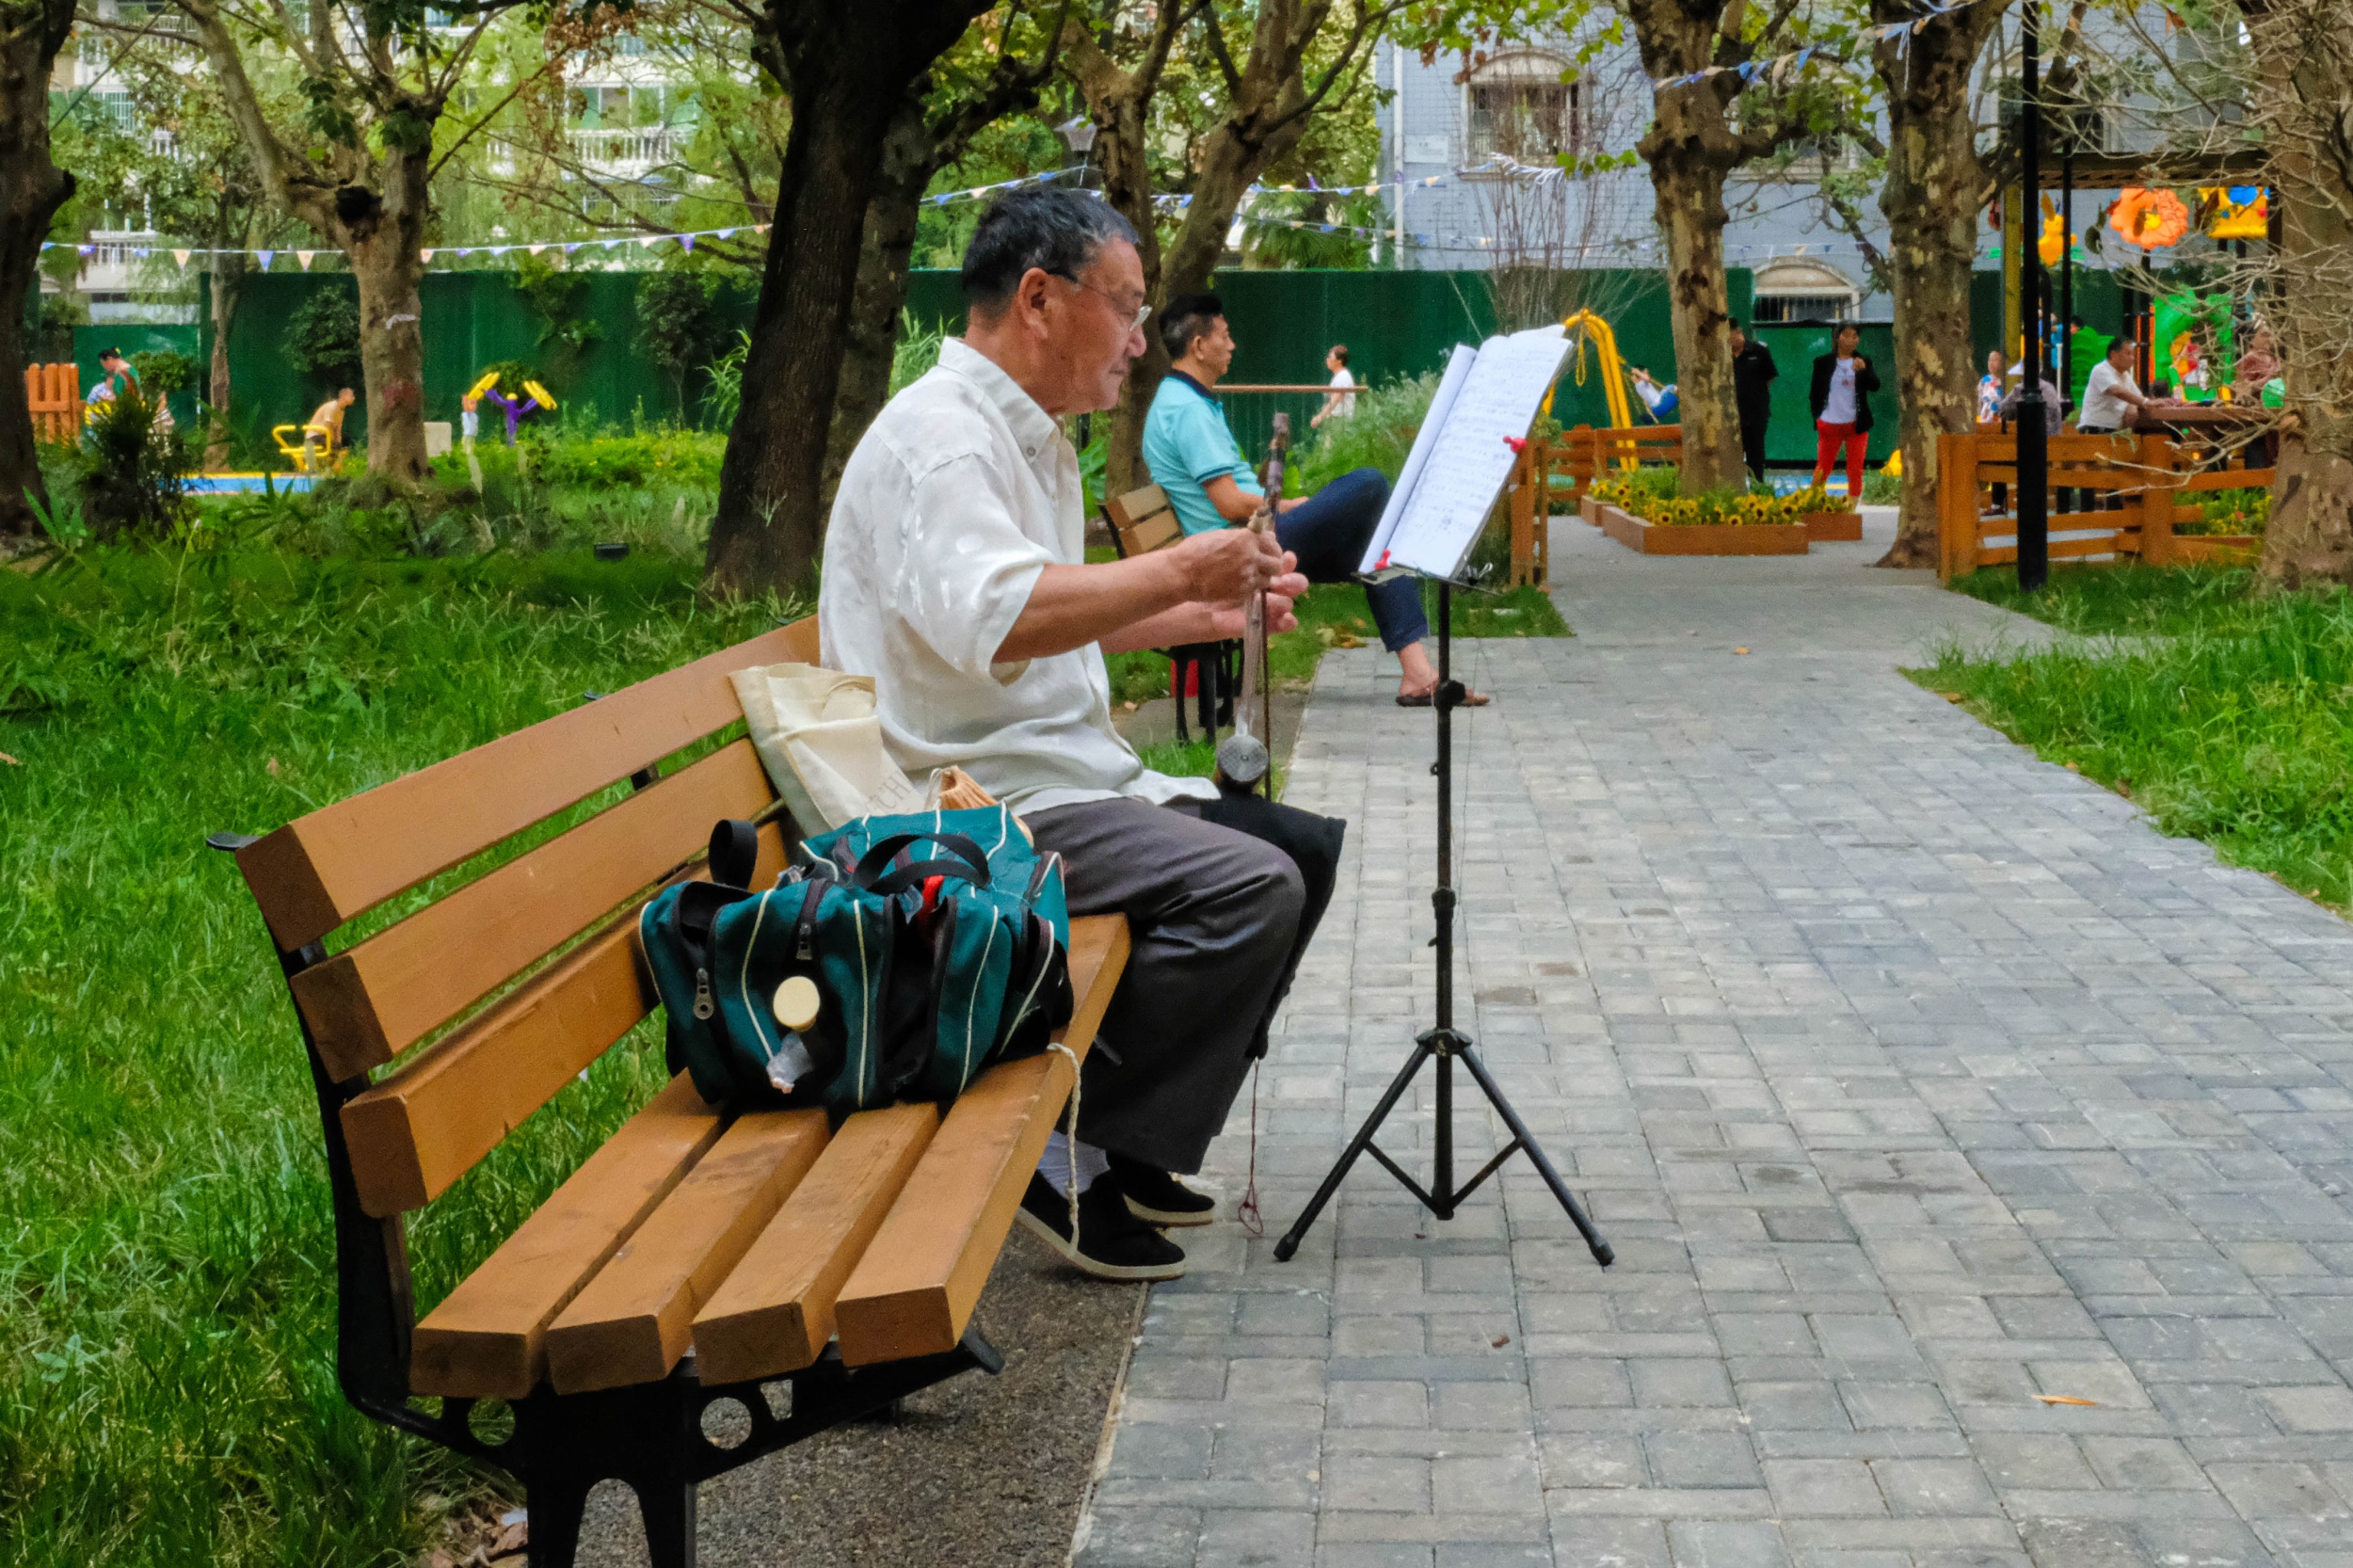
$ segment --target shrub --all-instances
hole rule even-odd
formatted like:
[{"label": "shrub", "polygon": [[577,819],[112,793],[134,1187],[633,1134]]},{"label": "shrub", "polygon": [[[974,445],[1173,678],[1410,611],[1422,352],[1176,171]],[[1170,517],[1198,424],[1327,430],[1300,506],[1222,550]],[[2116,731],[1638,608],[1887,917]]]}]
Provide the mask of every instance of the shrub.
[{"label": "shrub", "polygon": [[129,356],[134,374],[150,398],[162,398],[198,384],[198,368],[193,360],[174,350],[142,350]]},{"label": "shrub", "polygon": [[1358,392],[1354,415],[1349,418],[1326,421],[1300,458],[1299,466],[1305,490],[1313,490],[1355,469],[1369,467],[1381,471],[1393,486],[1399,478],[1417,428],[1426,415],[1441,377],[1434,371],[1417,377],[1398,379]]},{"label": "shrub", "polygon": [[639,342],[652,361],[671,378],[681,418],[688,408],[686,386],[689,372],[708,366],[718,355],[726,337],[716,306],[716,280],[707,273],[671,270],[645,274],[638,286]]},{"label": "shrub", "polygon": [[118,396],[95,404],[75,456],[81,511],[91,533],[100,539],[164,537],[187,515],[184,478],[195,468],[186,440],[176,428],[158,422],[161,402],[127,385]]},{"label": "shrub", "polygon": [[2200,502],[2201,518],[2195,521],[2176,524],[2175,534],[2185,536],[2262,536],[2267,528],[2271,497],[2267,488],[2243,488],[2214,492]]},{"label": "shrub", "polygon": [[340,289],[322,289],[314,293],[288,317],[282,339],[285,353],[296,367],[306,374],[355,385],[361,372],[360,315],[356,294]]},{"label": "shrub", "polygon": [[749,331],[739,330],[737,344],[712,363],[709,370],[711,388],[706,399],[706,408],[712,428],[724,433],[731,429],[740,410],[743,375],[750,344]]}]

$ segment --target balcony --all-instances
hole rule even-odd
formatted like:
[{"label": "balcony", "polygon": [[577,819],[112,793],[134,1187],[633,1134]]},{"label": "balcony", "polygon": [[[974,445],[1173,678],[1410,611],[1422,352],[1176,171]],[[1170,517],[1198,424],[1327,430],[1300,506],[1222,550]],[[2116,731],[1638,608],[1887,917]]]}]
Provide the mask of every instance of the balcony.
[{"label": "balcony", "polygon": [[565,133],[572,156],[581,164],[600,174],[616,177],[642,177],[659,167],[678,161],[683,153],[693,134],[690,126],[663,126],[636,128],[574,128]]}]

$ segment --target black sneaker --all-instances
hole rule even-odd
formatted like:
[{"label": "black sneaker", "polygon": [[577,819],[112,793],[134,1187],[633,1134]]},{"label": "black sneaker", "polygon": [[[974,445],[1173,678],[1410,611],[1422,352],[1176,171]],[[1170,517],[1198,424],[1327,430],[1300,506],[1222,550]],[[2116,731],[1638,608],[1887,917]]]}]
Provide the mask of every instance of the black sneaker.
[{"label": "black sneaker", "polygon": [[1194,1226],[1209,1224],[1215,1217],[1216,1199],[1186,1188],[1174,1176],[1146,1163],[1113,1154],[1108,1156],[1110,1171],[1124,1194],[1128,1210],[1136,1217],[1158,1226]]},{"label": "black sneaker", "polygon": [[1185,1273],[1185,1253],[1131,1214],[1117,1181],[1099,1177],[1079,1197],[1079,1241],[1072,1241],[1069,1201],[1041,1175],[1033,1174],[1016,1217],[1073,1265],[1095,1277],[1112,1280],[1159,1281],[1179,1278]]}]

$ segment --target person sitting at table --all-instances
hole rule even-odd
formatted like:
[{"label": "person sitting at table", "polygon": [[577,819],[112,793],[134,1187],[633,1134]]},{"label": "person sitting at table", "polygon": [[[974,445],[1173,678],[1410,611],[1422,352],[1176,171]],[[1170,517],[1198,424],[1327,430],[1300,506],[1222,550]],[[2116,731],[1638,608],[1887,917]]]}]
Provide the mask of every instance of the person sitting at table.
[{"label": "person sitting at table", "polygon": [[[1174,366],[1157,391],[1145,423],[1143,456],[1189,536],[1250,520],[1263,498],[1262,487],[1241,452],[1211,391],[1230,366],[1236,346],[1220,300],[1214,294],[1185,294],[1170,301],[1158,327]],[[1283,550],[1297,555],[1297,568],[1312,584],[1353,582],[1388,497],[1389,484],[1380,472],[1368,466],[1340,475],[1311,498],[1288,498],[1276,503],[1275,533]],[[1401,576],[1364,586],[1365,596],[1384,647],[1400,659],[1401,675],[1396,700],[1402,707],[1429,706],[1438,683],[1437,672],[1422,645],[1429,633],[1417,578]],[[1470,707],[1487,704],[1489,697],[1473,692],[1465,699]]]}]

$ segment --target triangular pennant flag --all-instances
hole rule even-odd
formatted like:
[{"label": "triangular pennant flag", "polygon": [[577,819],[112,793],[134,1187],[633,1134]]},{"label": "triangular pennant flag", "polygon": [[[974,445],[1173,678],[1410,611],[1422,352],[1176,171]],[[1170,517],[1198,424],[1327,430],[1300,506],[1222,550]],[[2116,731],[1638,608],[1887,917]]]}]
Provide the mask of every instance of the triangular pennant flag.
[{"label": "triangular pennant flag", "polygon": [[273,250],[265,249],[253,252],[259,263],[260,266],[263,270],[267,270],[270,266],[277,252]]},{"label": "triangular pennant flag", "polygon": [[85,244],[76,246],[78,253],[85,257],[93,256],[96,247]]},{"label": "triangular pennant flag", "polygon": [[753,227],[756,233],[765,234],[770,232],[771,225],[763,223]]},{"label": "triangular pennant flag", "polygon": [[472,248],[459,248],[453,251],[454,255],[460,258],[469,257],[472,252]]},{"label": "triangular pennant flag", "polygon": [[717,237],[724,241],[731,238],[737,231],[729,227],[716,232]]},{"label": "triangular pennant flag", "polygon": [[658,243],[662,236],[642,236],[638,242],[641,248],[648,249]]},{"label": "triangular pennant flag", "polygon": [[301,269],[306,272],[309,270],[316,252],[308,250],[299,250],[296,252]]},{"label": "triangular pennant flag", "polygon": [[184,268],[187,265],[192,253],[190,249],[181,248],[172,252],[179,266]]},{"label": "triangular pennant flag", "polygon": [[691,233],[680,235],[680,242],[683,249],[689,252],[693,251],[696,235]]},{"label": "triangular pennant flag", "polygon": [[543,243],[529,244],[525,248],[529,254],[536,257],[543,252],[546,247]]},{"label": "triangular pennant flag", "polygon": [[578,242],[565,244],[561,247],[563,253],[568,256],[582,248],[582,244]]},{"label": "triangular pennant flag", "polygon": [[421,261],[429,265],[437,253],[434,249],[427,248],[421,251]]}]

